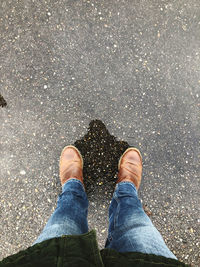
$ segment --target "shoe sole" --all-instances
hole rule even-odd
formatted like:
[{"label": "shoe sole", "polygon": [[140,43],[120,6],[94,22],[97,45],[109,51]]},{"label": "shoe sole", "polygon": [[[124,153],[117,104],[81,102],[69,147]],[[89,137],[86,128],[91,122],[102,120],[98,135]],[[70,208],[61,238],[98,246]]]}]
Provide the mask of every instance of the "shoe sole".
[{"label": "shoe sole", "polygon": [[142,156],[140,152],[137,148],[131,147],[127,149],[126,150],[122,155],[119,160],[118,167],[118,171],[120,168],[121,162],[123,157],[127,152],[131,150],[136,151],[139,155],[142,163]]},{"label": "shoe sole", "polygon": [[76,147],[72,145],[67,145],[69,146],[65,146],[62,151],[61,154],[60,159],[60,161],[63,154],[67,147],[68,148],[72,148],[76,150],[80,157],[81,158],[82,168],[83,170],[83,164],[84,164],[82,156],[80,152]]}]

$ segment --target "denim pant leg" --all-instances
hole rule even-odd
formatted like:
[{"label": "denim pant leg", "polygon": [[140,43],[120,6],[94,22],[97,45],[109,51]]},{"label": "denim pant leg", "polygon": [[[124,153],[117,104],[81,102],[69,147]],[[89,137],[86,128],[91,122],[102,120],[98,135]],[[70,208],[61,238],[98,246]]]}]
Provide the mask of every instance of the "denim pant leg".
[{"label": "denim pant leg", "polygon": [[55,210],[49,219],[47,223],[42,232],[34,243],[33,245],[41,242],[45,240],[64,235],[76,235],[86,233],[88,232],[88,224],[87,220],[88,206],[88,200],[84,188],[82,184],[79,180],[75,179],[69,179],[62,187],[62,192],[58,198],[57,205]]},{"label": "denim pant leg", "polygon": [[113,197],[109,210],[109,226],[108,237],[106,243],[106,248],[111,248],[117,251],[122,252],[143,252],[141,253],[160,255],[169,258],[177,259],[173,253],[169,249],[166,245],[161,235],[152,223],[148,216],[146,214],[143,209],[140,201],[138,198],[137,191],[135,187],[132,183],[128,182],[122,182],[117,185]]}]

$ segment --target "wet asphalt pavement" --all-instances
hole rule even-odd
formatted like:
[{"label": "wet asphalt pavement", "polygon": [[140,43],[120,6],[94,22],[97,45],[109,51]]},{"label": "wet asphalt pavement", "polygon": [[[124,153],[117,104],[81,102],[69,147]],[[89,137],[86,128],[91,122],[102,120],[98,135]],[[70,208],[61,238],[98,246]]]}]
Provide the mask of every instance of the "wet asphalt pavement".
[{"label": "wet asphalt pavement", "polygon": [[[59,156],[63,147],[68,144],[73,144],[87,133],[90,122],[97,119],[103,122],[111,135],[141,150],[144,164],[143,179],[139,194],[142,201],[153,222],[163,236],[168,246],[180,260],[200,267],[200,208],[199,147],[200,127],[199,123],[200,69],[200,0],[164,1],[151,0],[131,1],[104,1],[24,0],[20,1],[2,0],[0,4],[0,93],[8,104],[0,109],[0,259],[31,245],[41,231],[56,205],[56,200],[60,190],[58,171]],[[88,217],[90,228],[96,228],[100,247],[104,245],[107,233],[108,220],[107,215],[114,186],[110,180],[106,184],[106,177],[102,183],[101,167],[98,167],[92,178],[94,182],[89,193],[90,204]]]}]

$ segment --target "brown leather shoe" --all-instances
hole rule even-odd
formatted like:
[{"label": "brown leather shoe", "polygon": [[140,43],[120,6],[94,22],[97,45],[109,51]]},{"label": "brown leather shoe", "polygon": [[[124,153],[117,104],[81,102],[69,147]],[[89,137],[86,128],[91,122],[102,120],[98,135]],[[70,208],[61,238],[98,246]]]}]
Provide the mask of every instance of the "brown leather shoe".
[{"label": "brown leather shoe", "polygon": [[138,190],[141,182],[142,172],[142,157],[138,149],[132,147],[130,148],[129,148],[124,152],[119,161],[118,168],[119,172],[118,173],[118,178],[117,183],[126,181],[131,182],[135,185],[137,190]]},{"label": "brown leather shoe", "polygon": [[70,146],[66,146],[62,151],[60,158],[60,162],[59,166],[60,170],[60,178],[62,186],[67,180],[68,180],[71,178],[75,178],[79,180],[83,183],[83,160],[81,154],[77,148],[75,146],[69,145]]}]

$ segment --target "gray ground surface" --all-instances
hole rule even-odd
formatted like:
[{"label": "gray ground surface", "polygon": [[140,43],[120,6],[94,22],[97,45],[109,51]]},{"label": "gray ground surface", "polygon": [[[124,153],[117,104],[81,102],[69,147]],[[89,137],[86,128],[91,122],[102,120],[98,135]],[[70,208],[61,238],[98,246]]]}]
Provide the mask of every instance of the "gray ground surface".
[{"label": "gray ground surface", "polygon": [[[151,0],[105,1],[23,0],[19,1],[0,0],[0,91],[9,106],[0,109],[0,227],[0,259],[31,245],[38,235],[55,207],[57,195],[60,191],[58,172],[58,161],[61,150],[66,144],[73,143],[87,132],[88,123],[93,119],[101,119],[111,133],[137,147],[141,150],[144,158],[143,180],[140,191],[140,197],[152,212],[152,220],[161,233],[170,248],[180,260],[200,267],[200,202],[199,169],[199,106],[200,82],[200,0],[164,1]],[[107,212],[112,190],[108,188],[105,196],[103,187],[97,185],[93,197],[90,197],[90,209],[89,218],[90,228],[97,228],[100,246],[103,247],[107,232]]]}]

